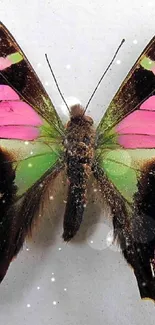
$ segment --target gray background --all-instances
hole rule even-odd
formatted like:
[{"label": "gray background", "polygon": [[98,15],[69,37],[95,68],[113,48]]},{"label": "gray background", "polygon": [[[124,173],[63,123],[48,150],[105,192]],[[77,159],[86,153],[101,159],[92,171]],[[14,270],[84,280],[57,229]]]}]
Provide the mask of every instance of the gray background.
[{"label": "gray background", "polygon": [[[97,325],[128,324],[154,324],[155,316],[154,302],[148,301],[141,301],[134,276],[130,268],[126,264],[116,247],[112,246],[108,249],[106,239],[109,238],[110,224],[104,221],[104,217],[108,217],[110,212],[106,211],[104,216],[100,204],[91,204],[96,193],[90,194],[90,201],[83,225],[77,238],[71,244],[64,244],[61,239],[62,227],[62,216],[65,203],[63,196],[59,194],[59,201],[58,206],[55,192],[53,204],[57,207],[57,211],[46,215],[40,229],[34,236],[32,241],[26,244],[16,260],[12,263],[5,279],[0,287],[0,324],[13,325],[28,325],[32,324],[43,325],[53,324],[58,325],[83,324]],[[155,1],[113,0],[106,1],[100,0],[65,0],[37,0],[0,0],[0,19],[12,33],[26,54],[46,88],[62,118],[66,121],[67,117],[43,54],[47,52],[62,90],[66,98],[73,97],[81,101],[85,105],[99,78],[111,59],[122,38],[127,39],[112,67],[104,79],[98,91],[89,108],[91,114],[97,123],[115,92],[140,53],[154,34],[155,28]],[[59,187],[64,191],[60,181]]]}]

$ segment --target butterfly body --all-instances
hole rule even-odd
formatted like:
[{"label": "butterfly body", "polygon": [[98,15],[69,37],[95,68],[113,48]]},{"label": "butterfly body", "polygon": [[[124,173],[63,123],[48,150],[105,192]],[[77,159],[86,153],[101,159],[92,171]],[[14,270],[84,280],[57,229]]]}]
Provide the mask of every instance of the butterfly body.
[{"label": "butterfly body", "polygon": [[93,120],[89,117],[84,114],[84,109],[80,105],[76,105],[71,108],[71,120],[67,123],[66,134],[66,153],[65,151],[66,168],[69,185],[68,192],[66,207],[64,218],[64,231],[63,236],[64,240],[68,241],[75,235],[81,224],[84,211],[86,203],[86,194],[88,182],[90,176],[92,172],[92,166],[94,158],[95,132],[93,126]]},{"label": "butterfly body", "polygon": [[155,180],[155,38],[152,39],[129,73],[111,102],[106,112],[96,129],[93,125],[93,120],[85,114],[85,110],[78,104],[70,108],[70,119],[65,128],[49,97],[24,54],[13,37],[2,23],[0,23],[0,162],[0,281],[4,278],[11,261],[18,253],[22,247],[27,236],[31,234],[35,224],[46,208],[51,204],[54,197],[47,195],[52,187],[56,178],[61,172],[65,171],[68,189],[64,219],[64,228],[63,237],[66,242],[76,235],[82,221],[87,201],[88,181],[92,175],[96,178],[102,196],[106,204],[110,205],[113,221],[114,237],[119,243],[123,254],[126,260],[133,268],[137,281],[141,297],[147,297],[155,300]]}]

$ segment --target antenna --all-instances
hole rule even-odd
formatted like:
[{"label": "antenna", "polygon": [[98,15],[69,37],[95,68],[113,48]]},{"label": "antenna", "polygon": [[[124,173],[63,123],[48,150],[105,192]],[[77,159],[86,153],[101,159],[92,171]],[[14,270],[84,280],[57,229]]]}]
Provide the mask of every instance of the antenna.
[{"label": "antenna", "polygon": [[57,81],[55,75],[53,71],[47,55],[46,53],[45,56],[46,60],[51,72],[56,85],[59,93],[68,110],[70,114],[70,109],[61,91]]},{"label": "antenna", "polygon": [[123,39],[117,49],[111,61],[101,77],[98,83],[89,99],[85,108],[84,113],[84,115],[89,105],[97,90],[104,77],[112,64],[118,53],[120,49],[125,41],[125,39]]}]

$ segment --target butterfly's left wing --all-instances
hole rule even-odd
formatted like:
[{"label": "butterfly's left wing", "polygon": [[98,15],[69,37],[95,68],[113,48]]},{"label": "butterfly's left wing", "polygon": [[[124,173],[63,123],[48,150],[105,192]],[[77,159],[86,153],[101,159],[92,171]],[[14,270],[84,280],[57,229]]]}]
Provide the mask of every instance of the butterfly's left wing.
[{"label": "butterfly's left wing", "polygon": [[155,70],[155,38],[153,38],[123,83],[110,105],[97,130],[97,138],[98,144],[96,152],[96,165],[94,165],[94,172],[101,185],[105,198],[111,206],[113,215],[113,220],[115,235],[119,240],[122,251],[128,263],[133,267],[137,280],[141,296],[143,298],[147,297],[155,300],[155,95],[155,78],[154,74]]},{"label": "butterfly's left wing", "polygon": [[64,138],[65,131],[62,123],[56,112],[54,107],[47,94],[27,59],[12,36],[2,23],[0,26],[0,280],[2,280],[13,257],[16,256],[22,246],[26,236],[30,232],[35,220],[39,215],[39,211],[40,201],[44,201],[44,193],[58,173],[63,167],[64,148],[62,143]]}]

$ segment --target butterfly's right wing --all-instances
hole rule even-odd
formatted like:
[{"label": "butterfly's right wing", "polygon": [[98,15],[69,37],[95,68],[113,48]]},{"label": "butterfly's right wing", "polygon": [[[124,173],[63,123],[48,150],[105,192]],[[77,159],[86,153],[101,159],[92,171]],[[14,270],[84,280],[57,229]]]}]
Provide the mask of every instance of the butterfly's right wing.
[{"label": "butterfly's right wing", "polygon": [[64,134],[64,128],[62,123],[55,109],[53,104],[35,72],[24,53],[19,46],[14,38],[4,25],[0,21],[0,85],[9,85],[13,89],[19,94],[21,99],[32,107],[50,126],[50,132],[55,134],[60,135]]},{"label": "butterfly's right wing", "polygon": [[[32,228],[39,216],[40,205],[44,200],[44,195],[47,189],[51,186],[54,179],[64,166],[64,149],[61,138],[55,139],[43,130],[35,139],[27,141],[27,136],[29,134],[29,130],[24,131],[24,126],[20,127],[21,129],[20,134],[26,136],[25,141],[22,141],[16,138],[16,134],[19,138],[19,133],[14,130],[17,127],[11,126],[12,130],[8,138],[4,138],[0,140],[0,282],[4,277],[13,257],[17,255],[22,246],[27,235],[31,233]],[[13,120],[16,115],[11,110],[9,113]],[[0,130],[7,128],[7,125],[3,128],[0,124]],[[35,119],[40,117],[35,114]],[[0,110],[0,117],[2,116]]]},{"label": "butterfly's right wing", "polygon": [[[51,199],[45,195],[51,187],[54,180],[64,167],[63,159],[58,159],[58,156],[50,152],[45,152],[23,160],[17,163],[19,167],[14,169],[10,156],[7,152],[0,150],[0,160],[1,164],[0,177],[0,282],[2,281],[12,260],[18,253],[22,247],[25,240],[26,236],[31,235],[33,228],[36,224],[38,218],[42,217],[44,212],[44,207],[46,210]],[[18,196],[22,188],[22,196]]]}]

